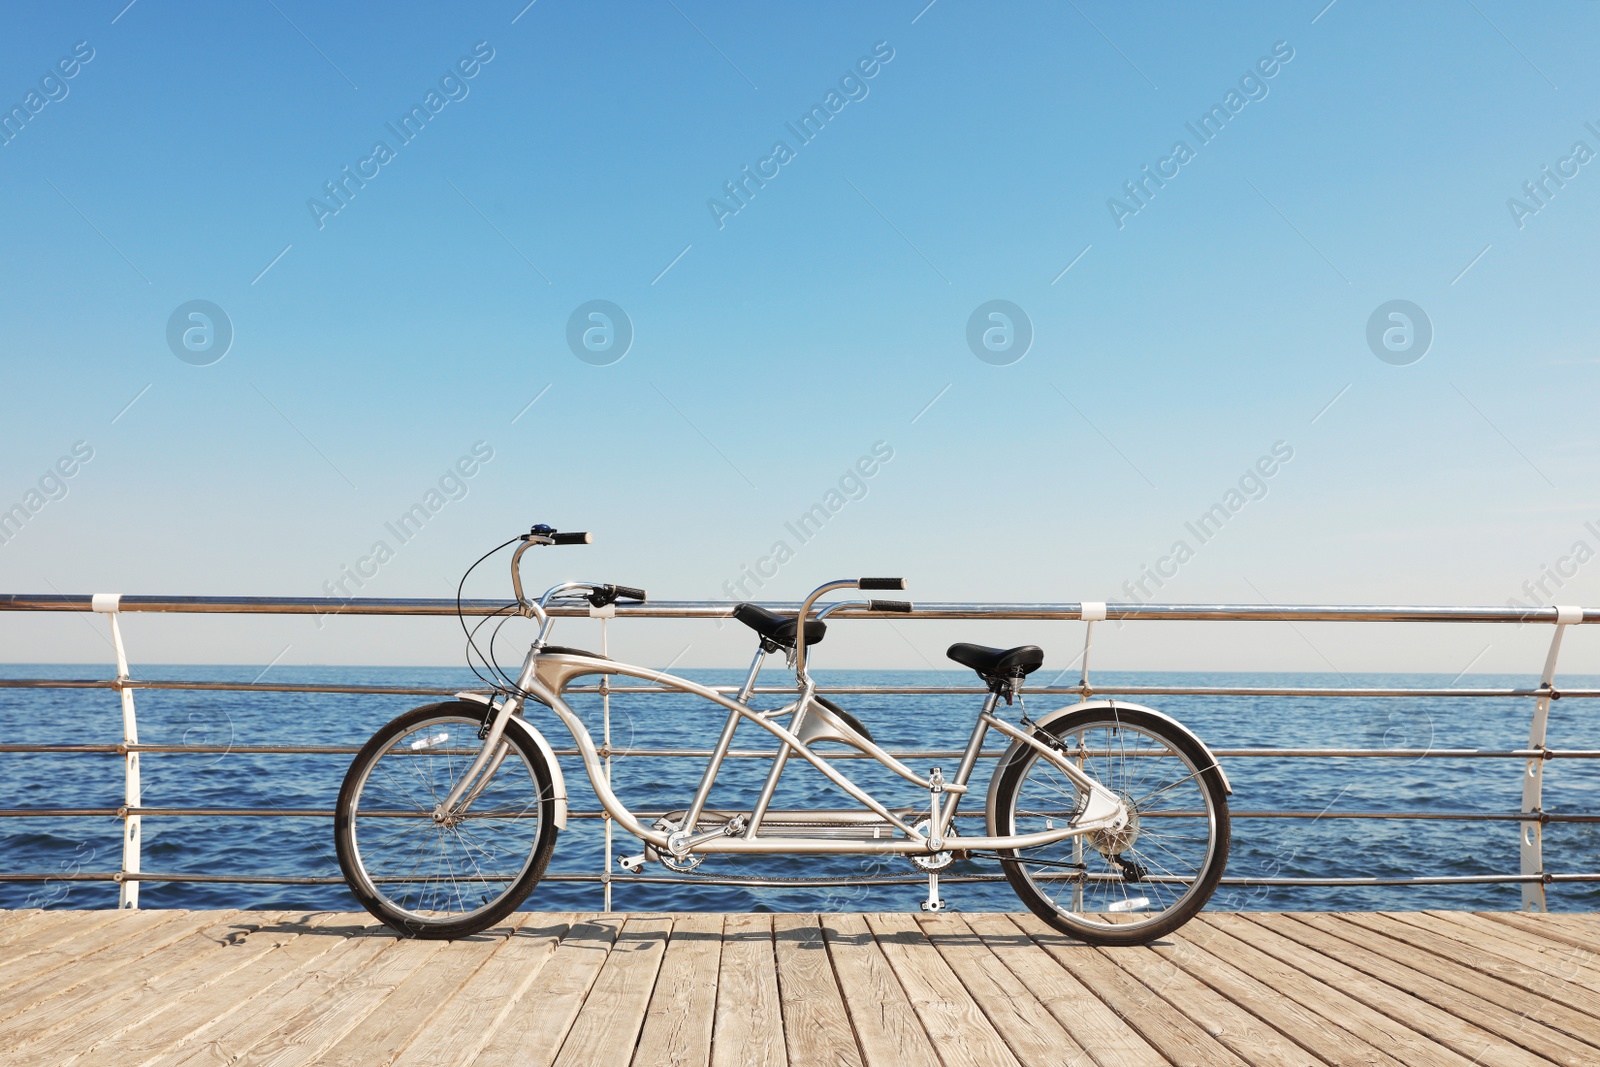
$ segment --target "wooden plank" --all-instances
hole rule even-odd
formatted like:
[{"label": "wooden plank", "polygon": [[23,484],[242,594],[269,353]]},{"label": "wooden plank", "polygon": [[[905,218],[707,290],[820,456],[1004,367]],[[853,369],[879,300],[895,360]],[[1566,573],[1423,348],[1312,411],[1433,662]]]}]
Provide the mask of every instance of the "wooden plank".
[{"label": "wooden plank", "polygon": [[725,917],[713,1035],[711,1064],[715,1067],[786,1067],[787,1059],[781,1011],[770,913],[729,915]]},{"label": "wooden plank", "polygon": [[1059,963],[1173,1063],[1240,1067],[1244,1062],[1221,1042],[1090,946],[1065,936],[1031,914],[1011,916],[1014,922]]},{"label": "wooden plank", "polygon": [[139,990],[139,999],[130,1003],[107,1003],[77,1023],[45,1040],[39,1060],[63,1067],[75,1063],[101,1049],[106,1049],[106,1060],[120,1064],[127,1062],[118,1049],[135,1032],[144,1033],[155,1028],[161,1016],[182,1003],[211,997],[211,988],[249,966],[260,965],[270,952],[294,937],[277,929],[288,913],[240,912],[253,928],[188,965],[149,980]]},{"label": "wooden plank", "polygon": [[[375,1067],[390,1062],[389,1056],[375,1057],[373,1048],[388,1044],[405,1050],[393,1059],[397,1065],[428,1067],[470,1063],[512,1011],[537,1010],[537,1006],[523,1003],[521,997],[555,951],[576,917],[570,914],[521,913],[512,917],[517,926],[491,947],[490,955],[480,963],[478,951],[468,955],[465,944],[456,942],[421,973],[404,983],[418,994],[401,1005],[397,998],[411,992],[404,987],[387,1001],[383,1011],[368,1018],[375,1031],[369,1036],[355,1030],[320,1062],[327,1067],[346,1063],[351,1067]],[[407,1011],[411,1026],[397,1018],[398,1011]]]},{"label": "wooden plank", "polygon": [[[218,981],[199,996],[170,995],[157,1012],[119,1033],[80,1049],[76,1055],[85,1060],[129,1065],[141,1063],[184,1042],[205,1029],[218,1027],[260,991],[296,973],[304,963],[342,943],[346,934],[359,934],[359,928],[339,924],[350,917],[330,913],[295,913],[293,918],[264,926],[245,940],[267,939],[270,946],[265,954]],[[333,932],[319,936],[304,936],[321,925]]]},{"label": "wooden plank", "polygon": [[[119,912],[117,921],[96,929],[86,938],[68,942],[59,951],[63,954],[47,971],[10,990],[0,1015],[9,1016],[0,1023],[0,1041],[20,1039],[18,1035],[34,1033],[35,1014],[51,1001],[84,989],[101,990],[132,980],[132,967],[139,959],[232,913],[210,911],[206,912]],[[90,950],[85,955],[73,956],[74,943]]]},{"label": "wooden plank", "polygon": [[[1174,938],[1149,946],[1149,952],[1176,966],[1229,1001],[1256,1016],[1322,1061],[1338,1067],[1403,1067],[1402,1061],[1359,1037],[1330,1018],[1315,1013],[1287,994],[1290,988],[1310,989],[1312,998],[1317,995],[1309,977],[1266,956],[1266,968],[1255,961],[1237,959],[1219,932],[1200,922],[1191,922]],[[1305,1058],[1289,1054],[1289,1062],[1305,1062]],[[1134,954],[1118,958],[1125,965]],[[1235,1048],[1245,1060],[1252,1056]]]},{"label": "wooden plank", "polygon": [[1541,951],[1510,939],[1498,940],[1498,934],[1443,922],[1436,918],[1422,917],[1423,926],[1401,915],[1354,913],[1347,917],[1350,921],[1481,972],[1520,989],[1527,990],[1595,1017],[1590,1026],[1600,1031],[1600,990],[1575,980],[1584,972],[1581,963],[1544,956]]},{"label": "wooden plank", "polygon": [[398,939],[362,968],[356,980],[345,980],[295,1012],[279,1012],[280,1021],[277,1028],[263,1036],[231,1062],[252,1067],[295,1067],[304,1063],[321,1063],[321,1054],[376,1010],[402,981],[424,969],[431,958],[448,943],[434,940]]},{"label": "wooden plank", "polygon": [[625,920],[621,915],[588,916],[573,925],[522,996],[525,1009],[511,1013],[491,1036],[475,1061],[476,1067],[546,1067],[553,1062],[594,981],[599,974]]},{"label": "wooden plank", "polygon": [[866,1067],[939,1067],[939,1058],[910,1001],[862,915],[828,915],[821,918],[820,925]]},{"label": "wooden plank", "polygon": [[962,918],[1004,965],[1024,984],[1099,1067],[1166,1067],[1168,1060],[1067,971],[1042,950],[1005,915],[973,913]]},{"label": "wooden plank", "polygon": [[[1587,989],[1600,983],[1600,960],[1592,950],[1586,950],[1507,926],[1468,912],[1434,911],[1417,912],[1387,912],[1375,913],[1422,930],[1475,947],[1481,947],[1505,958],[1538,970],[1548,970],[1552,964],[1571,974],[1571,980],[1581,981]],[[1585,980],[1586,972],[1592,972],[1596,981]]]},{"label": "wooden plank", "polygon": [[[1099,952],[1155,994],[1192,1020],[1198,1026],[1253,1067],[1283,1067],[1307,1062],[1308,1054],[1317,1055],[1314,1045],[1302,1045],[1276,1030],[1258,1004],[1245,1001],[1251,1010],[1223,995],[1177,965],[1176,958],[1187,958],[1192,966],[1206,967],[1216,960],[1206,956],[1186,930],[1162,941],[1161,946],[1101,948]],[[1362,1047],[1356,1058],[1346,1055],[1331,1062],[1380,1063],[1379,1056],[1364,1055],[1372,1050]],[[1284,999],[1267,989],[1267,1000],[1278,1001]],[[1358,1044],[1344,1034],[1345,1040],[1351,1047]],[[1398,1062],[1382,1056],[1381,1060],[1398,1066]],[[1197,931],[1198,938],[1205,939],[1206,930]]]},{"label": "wooden plank", "polygon": [[589,1064],[621,1064],[629,1062],[636,1045],[673,926],[671,918],[629,918],[564,1041],[555,1067],[584,1067]]},{"label": "wooden plank", "polygon": [[1087,1058],[1086,1050],[1071,1036],[1024,983],[1003,964],[966,922],[950,913],[921,916],[917,923],[1014,1055],[1026,1067],[1058,1067],[1062,1063]]},{"label": "wooden plank", "polygon": [[671,938],[663,958],[632,1063],[644,1067],[684,1067],[704,1065],[710,1062],[713,1023],[717,998],[723,924],[722,915],[687,914],[676,917]]},{"label": "wooden plank", "polygon": [[1384,916],[1475,946],[1482,946],[1509,959],[1549,973],[1558,973],[1567,981],[1587,990],[1600,990],[1600,957],[1592,943],[1587,947],[1579,947],[1496,922],[1486,917],[1466,912],[1427,911],[1423,912],[1383,912]]},{"label": "wooden plank", "polygon": [[1568,911],[1546,912],[1517,911],[1511,912],[1472,912],[1471,914],[1499,917],[1519,917],[1533,929],[1543,928],[1555,933],[1578,936],[1600,937],[1600,911]]},{"label": "wooden plank", "polygon": [[[1411,949],[1404,943],[1334,915],[1299,915],[1291,917],[1304,927],[1338,938],[1344,945],[1328,947],[1340,953],[1340,959],[1356,969],[1404,989],[1412,995],[1457,1018],[1468,1021],[1511,1044],[1571,1067],[1590,1067],[1600,1059],[1600,1048],[1570,1036],[1598,1030],[1596,1019],[1521,988],[1500,981],[1470,965],[1465,966],[1426,951]],[[1283,922],[1277,928],[1305,945],[1317,941]]]},{"label": "wooden plank", "polygon": [[[8,954],[0,965],[0,1018],[7,1018],[39,999],[38,992],[45,981],[59,983],[62,968],[72,963],[74,971],[103,950],[134,939],[160,938],[159,928],[188,920],[188,913],[168,911],[108,912],[83,920],[81,927],[75,924],[73,915],[65,915],[57,919],[33,941],[20,945],[16,954]],[[186,930],[203,925],[207,920],[196,919]]]},{"label": "wooden plank", "polygon": [[92,1037],[92,1044],[102,1044],[158,1012],[176,996],[194,996],[214,982],[268,952],[275,944],[271,935],[261,938],[251,937],[280,918],[276,913],[238,913],[230,920],[177,941],[166,949],[136,962],[130,967],[130,979],[104,989],[78,990],[44,1004],[29,1016],[35,1029],[32,1037],[14,1040],[7,1067],[58,1067],[72,1056],[86,1051],[86,1037]]},{"label": "wooden plank", "polygon": [[1472,914],[1480,918],[1515,929],[1521,934],[1530,934],[1552,943],[1574,947],[1584,951],[1593,951],[1597,938],[1587,930],[1578,928],[1577,924],[1550,922],[1556,916],[1514,912],[1478,912]]},{"label": "wooden plank", "polygon": [[107,927],[132,914],[108,910],[95,912],[44,911],[31,920],[19,924],[9,937],[0,936],[0,999],[2,1004],[7,991],[28,980],[32,975],[45,973],[63,959],[72,959],[71,941],[89,936],[94,929]]},{"label": "wooden plank", "polygon": [[286,1019],[292,1019],[327,999],[349,983],[362,983],[366,968],[399,941],[391,932],[343,939],[304,967],[270,995],[258,994],[218,1025],[173,1052],[160,1054],[152,1062],[163,1067],[210,1067],[218,1063],[234,1063],[263,1040],[276,1033]]},{"label": "wooden plank", "polygon": [[774,920],[775,947],[786,1050],[791,1067],[812,1067],[816,1065],[839,1065],[843,1067],[860,1067],[863,1063],[816,914],[778,914]]},{"label": "wooden plank", "polygon": [[24,944],[42,927],[55,912],[48,912],[37,907],[26,907],[11,912],[0,912],[0,949],[5,949],[6,945]]},{"label": "wooden plank", "polygon": [[85,913],[78,910],[30,909],[18,914],[27,916],[0,929],[0,949],[29,949],[35,944],[49,944],[43,938],[54,929],[67,928],[70,932],[61,936],[74,937],[87,933],[96,926],[104,926],[123,914],[113,909],[100,909]]},{"label": "wooden plank", "polygon": [[1018,1064],[1014,1054],[911,915],[896,913],[874,913],[866,916],[867,923],[910,1001],[941,1060],[947,1066],[993,1067]]},{"label": "wooden plank", "polygon": [[[1457,1012],[1492,1030],[1494,1021],[1513,1026],[1517,1034],[1526,1029],[1519,1019],[1527,1019],[1583,1040],[1567,1050],[1600,1061],[1600,991],[1585,988],[1539,965],[1525,966],[1477,944],[1470,944],[1376,913],[1306,916],[1306,922],[1350,941],[1375,957],[1389,956],[1443,986],[1442,994],[1453,989],[1466,999]],[[1555,1057],[1548,1049],[1541,1049],[1546,1056]]]},{"label": "wooden plank", "polygon": [[1355,948],[1283,915],[1252,913],[1246,916],[1216,916],[1217,924],[1233,923],[1238,936],[1249,938],[1267,952],[1333,984],[1369,1006],[1477,1064],[1495,1067],[1535,1067],[1542,1058],[1504,1042],[1497,1035],[1434,1005],[1409,991],[1406,982],[1386,981],[1344,961],[1351,958]]},{"label": "wooden plank", "polygon": [[1410,1067],[1472,1067],[1471,1061],[1373,1008],[1332,982],[1312,958],[1312,972],[1263,951],[1250,924],[1245,923],[1240,932],[1242,940],[1226,931],[1240,917],[1207,912],[1194,919],[1185,929],[1199,925],[1210,928],[1213,938],[1207,942],[1207,951],[1249,974],[1278,993],[1372,1047],[1387,1051]]}]

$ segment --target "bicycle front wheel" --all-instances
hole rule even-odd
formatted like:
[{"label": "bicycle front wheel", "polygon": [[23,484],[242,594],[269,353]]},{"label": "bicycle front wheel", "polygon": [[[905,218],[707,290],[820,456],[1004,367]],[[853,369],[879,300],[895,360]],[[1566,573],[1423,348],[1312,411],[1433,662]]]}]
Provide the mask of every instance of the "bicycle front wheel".
[{"label": "bicycle front wheel", "polygon": [[[1109,945],[1141,944],[1176,930],[1204,906],[1224,873],[1230,844],[1230,827],[1225,786],[1220,773],[1203,747],[1165,718],[1146,711],[1111,707],[1083,711],[1058,718],[1043,730],[1083,772],[1119,796],[1130,809],[1130,820],[1122,830],[1093,832],[1034,848],[1001,852],[1002,866],[1009,883],[1032,912],[1059,930],[1091,943]],[[998,771],[994,833],[1003,835],[1031,833],[1063,828],[1084,810],[1087,794],[1034,748],[1023,746]]]},{"label": "bicycle front wheel", "polygon": [[435,820],[434,809],[464,776],[482,746],[479,735],[492,711],[479,703],[451,701],[421,707],[401,715],[379,731],[355,757],[341,788],[334,821],[338,858],[349,887],[369,912],[404,936],[431,939],[456,938],[476,933],[501,921],[521,904],[546,870],[557,833],[551,771],[542,752],[517,728],[506,729],[497,764],[479,794],[454,819]]}]

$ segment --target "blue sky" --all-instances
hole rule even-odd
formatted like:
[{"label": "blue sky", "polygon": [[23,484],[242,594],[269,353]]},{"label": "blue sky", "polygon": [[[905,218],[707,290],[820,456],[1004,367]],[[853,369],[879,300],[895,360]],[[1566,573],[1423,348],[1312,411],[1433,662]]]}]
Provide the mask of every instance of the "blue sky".
[{"label": "blue sky", "polygon": [[[596,531],[594,548],[538,557],[530,581],[582,576],[644,585],[662,599],[712,599],[784,540],[794,553],[755,595],[782,601],[838,574],[905,573],[920,600],[1115,601],[1164,557],[1170,577],[1141,595],[1158,601],[1472,603],[1600,601],[1600,561],[1571,557],[1578,541],[1600,553],[1595,272],[1600,163],[1574,159],[1576,141],[1599,153],[1600,89],[1591,54],[1600,3],[1570,0],[1530,9],[1495,0],[1385,5],[1353,0],[1139,10],[1098,2],[980,5],[950,0],[733,9],[701,2],[318,5],[276,0],[222,6],[115,0],[0,15],[0,103],[25,109],[0,151],[0,507],[20,503],[81,440],[94,451],[0,548],[0,590],[318,594],[384,540],[394,552],[361,591],[373,595],[448,595],[467,562],[533,521]],[[1548,633],[1150,625],[1107,638],[1106,667],[1532,670]],[[129,624],[136,659],[243,662],[457,663],[457,643],[442,623],[141,619]],[[830,650],[835,665],[926,666],[951,638],[1039,640],[1064,665],[1081,639],[1079,628],[861,624]],[[82,620],[0,617],[6,661],[103,659],[105,644]],[[720,666],[747,652],[731,635],[637,624],[617,639],[645,661]],[[623,359],[595,366],[568,348],[568,318],[592,299],[623,308],[634,336]],[[168,318],[194,299],[220,306],[234,333],[225,357],[197,367],[168,347]],[[1034,336],[1023,358],[997,366],[968,347],[968,317],[993,299],[1020,307]],[[1422,359],[1395,366],[1368,347],[1368,318],[1394,299],[1420,307],[1434,335]],[[387,529],[480,442],[493,452],[404,545]],[[880,442],[892,452],[804,545],[787,529]],[[370,159],[380,139],[393,155],[333,213],[323,185]],[[763,165],[781,140],[791,155],[734,214],[723,184]],[[1140,203],[1123,191],[1181,142],[1193,155]],[[1244,479],[1243,503],[1203,545],[1186,527]],[[1579,631],[1564,663],[1600,671],[1600,645]],[[804,144],[788,126],[832,103],[826,126]],[[430,117],[408,144],[388,128],[417,105]],[[1536,598],[1523,589],[1564,558],[1571,574]],[[1190,128],[1217,104],[1228,121],[1206,144]],[[1249,474],[1276,446],[1293,452],[1269,477]],[[84,41],[94,57],[41,84]],[[504,592],[498,566],[475,592]]]}]

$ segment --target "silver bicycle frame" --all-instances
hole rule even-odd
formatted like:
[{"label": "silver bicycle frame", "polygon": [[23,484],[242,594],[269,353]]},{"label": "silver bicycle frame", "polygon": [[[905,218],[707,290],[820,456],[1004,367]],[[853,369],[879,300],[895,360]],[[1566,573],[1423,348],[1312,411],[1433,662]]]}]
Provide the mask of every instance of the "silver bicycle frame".
[{"label": "silver bicycle frame", "polygon": [[[564,652],[549,654],[543,651],[552,622],[542,606],[560,592],[590,586],[569,582],[548,591],[536,605],[519,598],[526,616],[539,619],[542,627],[519,672],[516,692],[501,703],[473,765],[434,811],[437,818],[457,812],[477,795],[498,766],[502,739],[509,717],[523,711],[524,694],[549,707],[570,731],[601,806],[619,825],[657,850],[680,856],[705,853],[766,854],[902,854],[939,852],[949,844],[949,830],[989,728],[1030,747],[1088,795],[1083,813],[1071,826],[1028,834],[958,838],[963,850],[1006,850],[1032,848],[1105,829],[1118,830],[1129,818],[1124,803],[1061,752],[994,715],[998,694],[988,694],[953,779],[919,775],[872,741],[861,737],[855,745],[884,767],[929,793],[928,828],[925,834],[843,774],[827,758],[813,751],[799,736],[817,689],[805,668],[804,622],[818,597],[840,588],[855,588],[855,582],[833,582],[817,588],[803,604],[796,633],[795,666],[799,695],[795,703],[766,712],[747,705],[767,653],[759,649],[734,699],[688,679],[600,657]],[[646,827],[615,794],[606,779],[603,759],[584,723],[561,696],[575,678],[598,674],[630,677],[703,698],[730,712],[680,829],[693,833],[739,724],[749,720],[768,732],[780,742],[770,772],[739,836],[718,832],[669,843],[672,832]],[[758,835],[786,761],[797,754],[850,797],[904,836],[890,839],[825,839]],[[773,720],[788,717],[787,727]]]}]

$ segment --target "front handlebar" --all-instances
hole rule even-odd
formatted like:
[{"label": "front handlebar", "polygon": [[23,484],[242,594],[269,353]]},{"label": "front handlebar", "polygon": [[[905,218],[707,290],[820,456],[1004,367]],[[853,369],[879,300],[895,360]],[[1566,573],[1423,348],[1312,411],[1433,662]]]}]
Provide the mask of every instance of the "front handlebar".
[{"label": "front handlebar", "polygon": [[608,584],[563,583],[546,592],[538,605],[530,602],[524,594],[520,577],[520,562],[523,552],[535,545],[571,545],[592,543],[592,535],[587,532],[562,532],[540,523],[519,538],[521,542],[511,559],[511,574],[514,593],[521,613],[524,617],[545,617],[541,605],[560,589],[580,588],[589,590],[584,596],[594,608],[604,607],[620,599],[642,602],[647,599],[646,591],[633,587]]},{"label": "front handlebar", "polygon": [[906,589],[906,584],[904,578],[862,578],[857,580],[856,587],[864,591],[882,590],[889,591],[902,591]]}]

